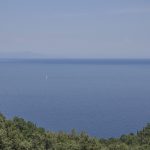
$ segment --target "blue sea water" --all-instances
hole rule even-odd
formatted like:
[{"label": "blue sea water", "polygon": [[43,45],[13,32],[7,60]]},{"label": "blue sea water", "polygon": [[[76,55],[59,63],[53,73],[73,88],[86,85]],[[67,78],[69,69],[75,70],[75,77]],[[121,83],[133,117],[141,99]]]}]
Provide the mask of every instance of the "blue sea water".
[{"label": "blue sea water", "polygon": [[0,111],[6,115],[9,118],[16,115],[22,117],[35,123],[39,126],[45,127],[46,129],[54,131],[60,131],[62,130],[67,132],[74,128],[78,131],[85,131],[93,136],[102,137],[117,137],[122,134],[126,134],[131,132],[136,133],[137,130],[145,126],[150,120],[150,60],[41,60],[4,60],[0,60]]}]

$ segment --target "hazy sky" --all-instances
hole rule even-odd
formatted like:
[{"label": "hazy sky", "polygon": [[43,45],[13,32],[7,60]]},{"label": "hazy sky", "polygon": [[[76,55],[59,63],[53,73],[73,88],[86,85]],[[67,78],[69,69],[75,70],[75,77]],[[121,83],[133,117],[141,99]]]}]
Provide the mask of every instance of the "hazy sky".
[{"label": "hazy sky", "polygon": [[0,57],[36,57],[59,58],[150,58],[150,0],[0,0]]}]

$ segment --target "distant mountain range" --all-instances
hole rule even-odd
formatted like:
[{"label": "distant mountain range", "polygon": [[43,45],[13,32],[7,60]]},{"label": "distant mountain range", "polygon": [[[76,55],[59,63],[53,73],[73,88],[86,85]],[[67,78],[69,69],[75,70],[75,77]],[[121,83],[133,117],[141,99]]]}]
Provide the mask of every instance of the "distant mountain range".
[{"label": "distant mountain range", "polygon": [[43,55],[41,54],[36,53],[28,51],[19,52],[17,51],[14,52],[11,51],[7,52],[0,52],[0,58],[41,58],[39,57],[43,58]]}]

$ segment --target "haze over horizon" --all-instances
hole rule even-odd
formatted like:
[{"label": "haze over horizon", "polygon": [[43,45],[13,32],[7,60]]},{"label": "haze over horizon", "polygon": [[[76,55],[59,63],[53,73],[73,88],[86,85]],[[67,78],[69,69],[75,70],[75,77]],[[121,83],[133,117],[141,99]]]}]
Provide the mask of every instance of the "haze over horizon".
[{"label": "haze over horizon", "polygon": [[74,1],[66,0],[61,1],[61,0],[52,1],[46,0],[45,1],[39,0],[24,1],[14,0],[13,1],[7,0],[1,0],[0,5],[0,58],[144,58],[150,58],[150,1],[146,0],[143,1],[139,0],[128,0],[124,1],[116,0],[113,1],[109,0],[78,0]]}]

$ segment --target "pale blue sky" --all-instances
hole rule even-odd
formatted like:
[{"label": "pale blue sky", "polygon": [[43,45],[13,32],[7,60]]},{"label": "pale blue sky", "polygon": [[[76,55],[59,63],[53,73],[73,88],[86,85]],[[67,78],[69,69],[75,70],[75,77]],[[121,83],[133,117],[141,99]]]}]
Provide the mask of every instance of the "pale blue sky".
[{"label": "pale blue sky", "polygon": [[0,57],[19,57],[21,58],[25,57],[60,58],[150,58],[150,0],[0,0]]}]

